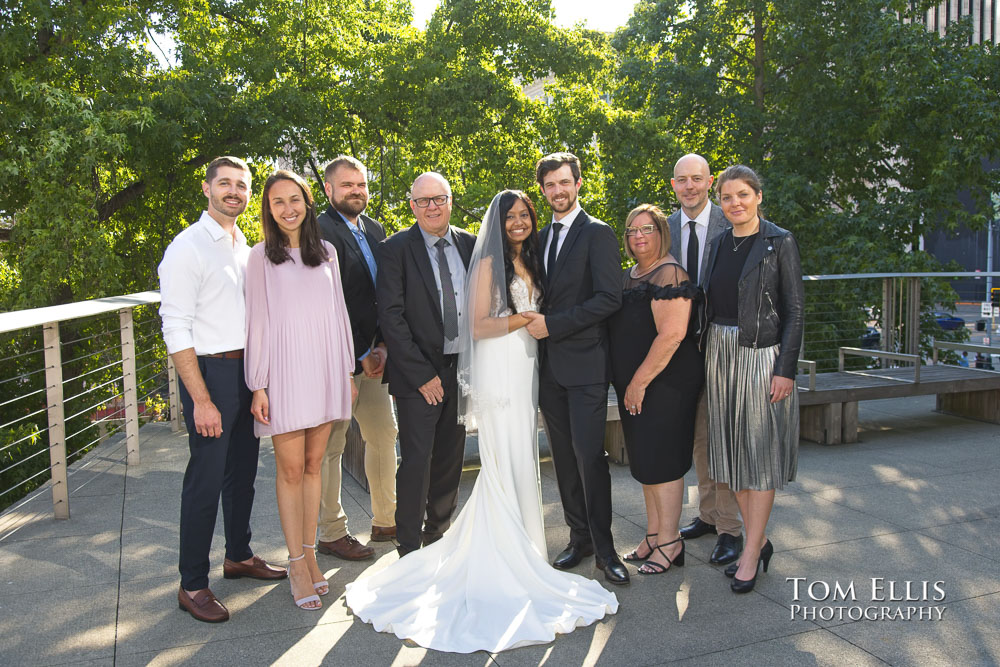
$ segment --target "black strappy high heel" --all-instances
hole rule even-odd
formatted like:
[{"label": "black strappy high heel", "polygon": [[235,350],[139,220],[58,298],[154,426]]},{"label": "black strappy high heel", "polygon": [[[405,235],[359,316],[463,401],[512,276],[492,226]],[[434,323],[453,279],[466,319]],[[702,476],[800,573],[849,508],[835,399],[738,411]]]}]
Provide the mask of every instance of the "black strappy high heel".
[{"label": "black strappy high heel", "polygon": [[646,534],[644,540],[650,551],[648,555],[644,557],[638,556],[638,549],[633,550],[632,552],[623,556],[623,560],[627,562],[645,562],[651,555],[656,547],[650,543],[648,538],[657,536],[657,532],[652,534]]},{"label": "black strappy high heel", "polygon": [[[670,542],[655,547],[655,550],[659,551],[666,559],[669,565],[665,566],[659,563],[647,560],[642,567],[652,567],[653,571],[643,570],[641,567],[638,571],[639,574],[650,575],[661,574],[668,571],[673,566],[683,567],[685,560],[685,544],[681,537]],[[671,559],[662,548],[678,542],[682,543],[681,550],[674,559]]]}]

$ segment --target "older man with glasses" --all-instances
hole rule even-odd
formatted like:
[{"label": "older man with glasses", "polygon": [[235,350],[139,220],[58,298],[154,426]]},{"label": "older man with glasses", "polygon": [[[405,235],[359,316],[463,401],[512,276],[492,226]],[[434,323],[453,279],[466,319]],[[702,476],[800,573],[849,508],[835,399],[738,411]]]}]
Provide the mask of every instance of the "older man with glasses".
[{"label": "older man with glasses", "polygon": [[396,522],[400,557],[437,540],[448,527],[456,505],[464,451],[465,429],[458,422],[457,360],[458,354],[458,323],[465,300],[466,272],[475,242],[475,236],[450,225],[451,189],[447,180],[435,171],[419,175],[411,187],[410,206],[418,223],[379,244],[379,269],[376,282],[378,317],[389,355],[383,377],[396,401],[401,459],[396,476],[397,497]]}]

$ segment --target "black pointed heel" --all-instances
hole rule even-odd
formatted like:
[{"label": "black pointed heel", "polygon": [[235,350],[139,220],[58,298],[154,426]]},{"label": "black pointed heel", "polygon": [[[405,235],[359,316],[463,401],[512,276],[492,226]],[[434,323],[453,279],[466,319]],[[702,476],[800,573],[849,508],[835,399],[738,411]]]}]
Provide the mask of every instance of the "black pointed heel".
[{"label": "black pointed heel", "polygon": [[[759,561],[762,565],[763,572],[767,572],[768,570],[769,563],[774,552],[773,546],[768,538],[760,553]],[[737,561],[726,568],[724,571],[725,577],[734,578],[739,566],[739,562]]]},{"label": "black pointed heel", "polygon": [[731,585],[731,589],[734,593],[741,594],[749,593],[754,589],[758,574],[760,570],[761,563],[759,560],[758,562],[754,577],[749,580],[742,580],[734,576]]}]

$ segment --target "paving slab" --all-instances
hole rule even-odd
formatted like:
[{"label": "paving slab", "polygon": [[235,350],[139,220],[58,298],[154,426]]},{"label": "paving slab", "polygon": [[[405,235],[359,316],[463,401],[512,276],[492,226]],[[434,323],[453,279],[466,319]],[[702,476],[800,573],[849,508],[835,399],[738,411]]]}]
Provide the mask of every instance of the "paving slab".
[{"label": "paving slab", "polygon": [[946,609],[940,621],[862,621],[831,628],[832,632],[888,663],[896,665],[992,666],[998,664],[1000,653],[1000,595],[992,594],[955,602],[945,602]]},{"label": "paving slab", "polygon": [[4,594],[0,599],[0,655],[4,664],[15,665],[32,665],[57,664],[110,658],[114,655],[117,614],[117,589],[115,585],[101,584],[94,586],[50,589],[43,595]]},{"label": "paving slab", "polygon": [[846,664],[862,666],[873,666],[889,664],[825,629],[818,629],[759,642],[674,662],[664,663],[684,667],[691,667],[725,665],[732,667],[758,667],[765,664],[774,667],[801,667],[805,665],[828,665],[838,667]]},{"label": "paving slab", "polygon": [[862,492],[856,489],[835,489],[818,492],[818,497],[846,506],[873,517],[907,528],[916,529],[1000,515],[1000,495],[997,491],[997,475],[994,470],[961,473],[866,486]]}]

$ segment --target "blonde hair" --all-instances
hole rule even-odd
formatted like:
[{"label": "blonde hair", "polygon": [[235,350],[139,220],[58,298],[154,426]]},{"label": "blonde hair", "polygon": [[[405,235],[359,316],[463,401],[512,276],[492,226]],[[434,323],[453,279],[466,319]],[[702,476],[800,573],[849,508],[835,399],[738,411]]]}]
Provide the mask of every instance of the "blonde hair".
[{"label": "blonde hair", "polygon": [[671,245],[671,236],[669,228],[669,224],[666,216],[658,206],[650,204],[641,204],[630,211],[625,222],[625,228],[623,231],[623,243],[626,254],[633,260],[636,258],[629,246],[628,237],[625,233],[636,217],[644,213],[648,214],[655,224],[660,235],[661,241],[659,258],[663,258],[669,253]]}]

